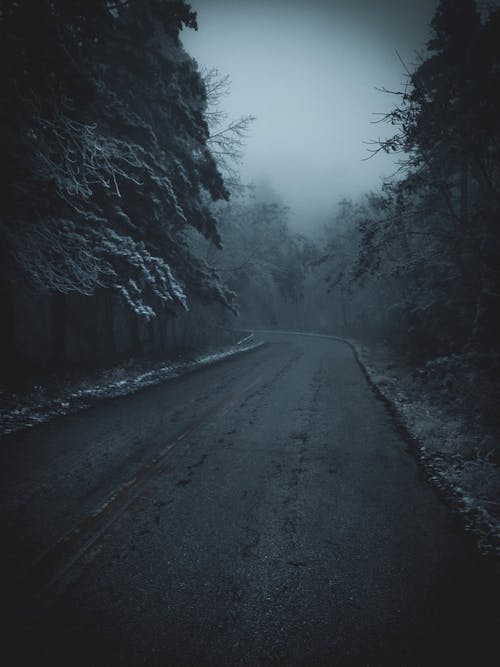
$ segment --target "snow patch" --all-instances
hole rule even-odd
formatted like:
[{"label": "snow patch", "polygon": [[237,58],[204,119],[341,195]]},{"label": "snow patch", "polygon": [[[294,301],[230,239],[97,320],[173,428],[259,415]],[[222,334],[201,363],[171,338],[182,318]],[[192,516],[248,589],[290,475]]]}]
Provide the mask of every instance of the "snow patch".
[{"label": "snow patch", "polygon": [[[391,351],[380,346],[367,346],[349,338],[348,343],[352,346],[370,381],[394,408],[402,424],[411,436],[416,448],[416,454],[431,480],[449,499],[453,508],[461,514],[464,519],[466,530],[473,534],[482,553],[500,553],[500,468],[491,456],[498,444],[479,430],[454,406],[452,399],[445,400],[437,388],[422,381],[401,361],[395,359]],[[433,361],[433,366],[441,366],[445,375],[443,384],[450,383],[460,386],[460,379],[446,371],[447,359],[441,359]]]},{"label": "snow patch", "polygon": [[102,400],[128,395],[147,387],[160,383],[262,346],[262,342],[256,343],[250,337],[229,347],[201,355],[190,360],[184,360],[168,363],[158,363],[146,370],[133,366],[120,366],[103,371],[100,377],[95,377],[91,381],[81,380],[70,386],[52,388],[37,386],[29,394],[21,396],[3,393],[1,399],[0,420],[0,435],[9,435],[51,420],[56,417],[74,413],[87,408]]}]

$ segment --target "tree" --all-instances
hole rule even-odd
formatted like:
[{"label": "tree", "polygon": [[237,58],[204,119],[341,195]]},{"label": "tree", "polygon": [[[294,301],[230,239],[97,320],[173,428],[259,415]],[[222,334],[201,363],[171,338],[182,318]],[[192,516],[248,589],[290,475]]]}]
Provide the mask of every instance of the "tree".
[{"label": "tree", "polygon": [[234,192],[243,190],[240,181],[236,168],[241,159],[243,146],[251,125],[255,121],[255,117],[251,115],[246,115],[236,119],[230,120],[229,115],[222,107],[223,100],[229,95],[231,83],[229,75],[222,75],[217,68],[206,69],[202,68],[201,72],[206,91],[207,101],[207,110],[205,114],[209,129],[209,135],[208,144],[224,176],[225,181],[230,190]]},{"label": "tree", "polygon": [[[5,124],[12,139],[7,143],[10,165],[9,192],[13,192],[5,224],[8,240],[24,247],[27,235],[33,235],[31,247],[52,234],[55,241],[50,254],[43,253],[43,242],[38,247],[39,260],[47,259],[46,275],[59,273],[65,277],[46,285],[56,291],[92,291],[92,285],[101,286],[111,276],[118,279],[115,286],[125,293],[127,286],[120,282],[122,263],[128,254],[129,264],[141,269],[148,263],[147,253],[173,266],[163,271],[162,281],[167,288],[177,260],[186,253],[180,229],[187,224],[194,227],[216,244],[220,243],[214,219],[202,197],[206,190],[213,199],[229,196],[207,145],[208,129],[204,116],[206,97],[194,63],[182,50],[176,37],[183,24],[195,27],[195,16],[183,2],[152,2],[92,3],[93,22],[81,3],[11,3],[2,16],[2,31],[11,43],[26,43],[31,34],[33,17],[27,15],[27,6],[42,15],[49,43],[56,45],[45,61],[40,43],[26,45],[25,59],[11,74],[11,108]],[[35,62],[44,75],[19,84],[21,67],[31,73]],[[82,258],[72,274],[68,261],[74,240]],[[77,77],[87,82],[86,105],[74,90]],[[67,254],[54,262],[59,238],[68,240]],[[180,293],[179,285],[172,284],[167,298],[176,299],[174,292]],[[23,118],[14,113],[21,100],[26,111]],[[144,267],[143,279],[151,285],[149,273]],[[82,40],[83,47],[75,47],[76,35]],[[92,247],[95,257],[84,256]],[[186,281],[190,273],[180,267]],[[12,257],[20,258],[18,247]],[[118,264],[112,267],[113,258],[118,258]],[[162,261],[155,264],[161,273]],[[37,287],[43,283],[34,276]],[[20,264],[26,271],[28,262]],[[141,70],[140,80],[134,77]],[[103,242],[96,243],[96,234]]]},{"label": "tree", "polygon": [[259,198],[253,189],[249,188],[246,194],[242,194],[231,202],[217,204],[217,210],[223,242],[223,250],[208,249],[207,260],[223,278],[229,288],[236,294],[242,317],[252,323],[276,324],[290,303],[294,308],[302,299],[305,276],[307,269],[309,245],[305,239],[290,232],[287,221],[288,209],[283,203]]},{"label": "tree", "polygon": [[[498,44],[498,11],[493,12],[483,24],[473,0],[441,0],[431,25],[432,31],[426,56],[413,72],[408,72],[408,86],[400,93],[401,103],[384,119],[399,129],[394,136],[380,143],[376,150],[403,151],[403,178],[393,194],[405,202],[405,233],[432,242],[426,268],[433,284],[447,284],[447,296],[442,302],[441,312],[455,312],[455,337],[463,342],[477,339],[476,345],[493,344],[500,332],[499,276],[491,269],[500,259],[497,223],[499,208],[498,187],[499,130],[498,117],[498,66],[500,62]],[[405,251],[424,258],[427,245],[411,243]]]},{"label": "tree", "polygon": [[211,243],[220,245],[217,223],[208,202],[229,197],[209,145],[206,90],[195,63],[184,51],[177,36],[183,27],[196,28],[196,15],[183,0],[131,0],[118,2],[69,0],[5,0],[1,6],[0,29],[6,101],[1,118],[5,177],[2,182],[3,215],[0,229],[3,241],[2,290],[7,303],[12,284],[22,282],[30,289],[50,294],[95,294],[98,289],[110,289],[140,317],[153,318],[165,309],[174,312],[187,308],[191,296],[219,300],[229,307],[231,295],[224,290],[215,273],[190,251],[185,230],[195,228]]}]

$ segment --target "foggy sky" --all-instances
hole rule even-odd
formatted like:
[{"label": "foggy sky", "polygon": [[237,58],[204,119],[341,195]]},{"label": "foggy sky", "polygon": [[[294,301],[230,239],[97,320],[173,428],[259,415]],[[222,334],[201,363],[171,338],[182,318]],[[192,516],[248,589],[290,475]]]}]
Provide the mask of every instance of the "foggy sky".
[{"label": "foggy sky", "polygon": [[405,79],[404,69],[396,54],[397,50],[409,66],[417,62],[415,52],[423,49],[429,35],[428,27],[438,0],[405,1],[401,0],[189,0],[198,15],[199,32],[184,30],[182,41],[189,53],[202,65],[217,68],[232,79],[231,94],[224,105],[233,117],[252,114],[257,117],[248,139],[241,171],[245,182],[266,178],[292,209],[291,221],[295,229],[311,227],[330,212],[341,197],[352,197],[378,186],[384,176],[394,172],[394,159],[382,155],[365,162],[368,147],[363,143],[391,133],[388,126],[374,125],[375,113],[389,111],[395,99],[375,90],[376,86],[399,90]]}]

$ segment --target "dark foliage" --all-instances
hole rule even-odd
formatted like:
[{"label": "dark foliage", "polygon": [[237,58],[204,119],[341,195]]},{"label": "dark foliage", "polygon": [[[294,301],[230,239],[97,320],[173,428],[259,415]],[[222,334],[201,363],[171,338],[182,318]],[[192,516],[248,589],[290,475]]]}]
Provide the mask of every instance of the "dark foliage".
[{"label": "dark foliage", "polygon": [[490,416],[497,410],[500,382],[500,113],[500,10],[494,10],[482,21],[473,0],[441,0],[431,25],[431,38],[419,67],[407,72],[408,80],[398,105],[385,119],[397,132],[374,148],[374,153],[401,151],[401,167],[398,177],[386,183],[380,192],[366,197],[362,203],[341,206],[336,226],[343,233],[332,233],[325,260],[329,268],[330,283],[341,300],[349,303],[349,317],[343,323],[344,331],[360,336],[368,333],[398,349],[416,368],[462,368],[462,383],[465,388],[474,377],[484,393],[473,408],[483,415],[488,429],[500,427]]},{"label": "dark foliage", "polygon": [[386,186],[372,201],[371,208],[358,211],[359,257],[351,278],[384,277],[406,286],[404,290],[394,289],[394,295],[401,299],[398,306],[408,339],[408,348],[427,358],[440,354],[453,353],[471,346],[476,349],[496,349],[500,338],[500,243],[498,225],[500,217],[500,122],[499,118],[500,62],[500,12],[495,10],[482,24],[473,0],[450,1],[442,0],[434,17],[427,55],[414,72],[410,72],[406,90],[401,93],[401,103],[385,119],[398,128],[397,134],[381,144],[379,150],[392,151],[396,146],[403,151],[402,177]]},{"label": "dark foliage", "polygon": [[[219,302],[231,307],[232,295],[222,287],[215,272],[190,250],[185,231],[193,228],[216,246],[221,242],[209,201],[228,198],[228,193],[207,143],[209,136],[206,114],[206,90],[195,63],[182,49],[178,37],[183,27],[197,28],[195,14],[184,0],[85,0],[10,0],[0,3],[0,37],[5,101],[0,119],[3,149],[2,210],[2,292],[7,323],[2,348],[11,358],[14,348],[16,321],[22,306],[16,298],[17,288],[46,295],[54,307],[53,327],[64,330],[64,308],[55,305],[81,294],[93,299],[100,290],[109,292],[108,306],[129,307],[134,317],[149,319],[188,308],[190,299]],[[95,298],[96,315],[101,306]]]}]

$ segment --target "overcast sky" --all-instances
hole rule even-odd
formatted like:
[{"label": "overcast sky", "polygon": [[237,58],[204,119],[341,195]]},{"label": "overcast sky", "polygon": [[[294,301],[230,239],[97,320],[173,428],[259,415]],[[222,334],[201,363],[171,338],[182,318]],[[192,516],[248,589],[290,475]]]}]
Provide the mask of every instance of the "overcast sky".
[{"label": "overcast sky", "polygon": [[311,226],[329,213],[340,198],[356,196],[379,185],[383,176],[394,172],[394,164],[386,155],[363,161],[367,154],[366,142],[390,132],[390,128],[373,124],[376,112],[388,111],[393,102],[392,97],[376,91],[376,87],[399,88],[405,81],[403,68],[396,54],[397,50],[409,65],[416,62],[415,52],[423,49],[428,37],[428,26],[437,5],[437,0],[211,0],[190,0],[198,15],[199,31],[186,30],[181,35],[185,48],[201,65],[218,68],[231,76],[232,88],[226,106],[232,117],[252,114],[257,117],[248,139],[241,171],[245,182],[267,178],[292,209],[291,222],[296,229]]}]

